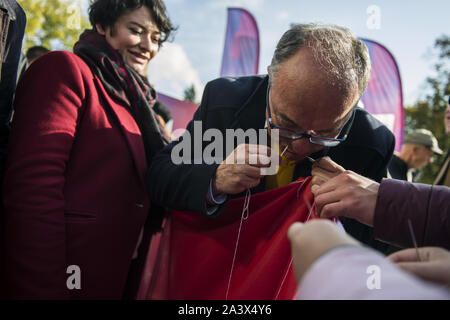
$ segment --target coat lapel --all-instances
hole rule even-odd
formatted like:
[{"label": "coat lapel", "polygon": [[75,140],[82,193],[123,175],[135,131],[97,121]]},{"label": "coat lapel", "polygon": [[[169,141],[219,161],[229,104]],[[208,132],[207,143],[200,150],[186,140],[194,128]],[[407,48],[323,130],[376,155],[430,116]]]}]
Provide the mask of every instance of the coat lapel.
[{"label": "coat lapel", "polygon": [[263,129],[265,125],[266,99],[266,94],[268,83],[268,76],[263,78],[252,94],[251,94],[247,100],[234,114],[235,120],[231,127],[234,129],[240,128],[246,130],[251,128],[256,129]]},{"label": "coat lapel", "polygon": [[96,86],[99,90],[99,94],[101,95],[106,103],[103,106],[106,112],[111,115],[116,119],[127,142],[140,180],[145,186],[144,178],[146,173],[147,167],[145,151],[141,133],[139,127],[129,111],[125,107],[114,102],[107,93],[99,79],[95,77]]}]

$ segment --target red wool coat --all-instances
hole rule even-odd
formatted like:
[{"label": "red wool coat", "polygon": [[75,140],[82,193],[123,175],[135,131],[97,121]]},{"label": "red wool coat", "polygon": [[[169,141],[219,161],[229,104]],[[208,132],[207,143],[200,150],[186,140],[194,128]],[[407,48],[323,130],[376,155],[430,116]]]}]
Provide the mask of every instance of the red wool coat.
[{"label": "red wool coat", "polygon": [[[147,167],[141,134],[136,122],[126,108],[112,100],[98,78],[78,56],[68,52],[53,52],[44,56],[32,65],[19,85],[16,95],[15,111],[9,145],[9,155],[3,193],[5,209],[4,226],[4,250],[6,285],[9,297],[31,299],[40,298],[121,299],[133,254],[150,205],[144,182]],[[80,268],[80,289],[69,290],[66,283],[76,284],[73,271],[67,274],[68,268],[74,265]]]}]

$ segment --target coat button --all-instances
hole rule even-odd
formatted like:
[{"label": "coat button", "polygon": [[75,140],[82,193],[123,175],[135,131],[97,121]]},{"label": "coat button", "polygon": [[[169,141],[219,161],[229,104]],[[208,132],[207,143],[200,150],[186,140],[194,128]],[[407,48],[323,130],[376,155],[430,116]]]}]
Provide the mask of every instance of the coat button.
[{"label": "coat button", "polygon": [[144,208],[144,204],[138,203],[134,204],[137,206],[135,207],[142,208],[140,209]]}]

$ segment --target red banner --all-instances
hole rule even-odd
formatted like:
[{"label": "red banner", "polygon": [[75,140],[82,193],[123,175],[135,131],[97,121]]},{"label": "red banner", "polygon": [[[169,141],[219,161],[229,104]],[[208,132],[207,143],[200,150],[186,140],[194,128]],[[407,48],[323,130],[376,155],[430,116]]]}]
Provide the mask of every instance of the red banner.
[{"label": "red banner", "polygon": [[231,300],[289,300],[294,298],[297,288],[297,282],[293,273],[290,243],[287,238],[288,228],[296,221],[304,222],[315,217],[315,213],[309,210],[306,201],[313,204],[313,197],[310,191],[310,177],[278,189],[250,196],[248,216],[246,220],[241,219],[246,198],[232,199],[218,218],[208,218],[195,213],[173,212],[167,222],[163,234],[154,239],[147,261],[144,278],[140,285],[137,299],[210,300],[223,300],[227,298]]},{"label": "red banner", "polygon": [[[199,106],[192,102],[179,100],[168,96],[158,92],[158,97],[157,99],[167,106],[171,112],[173,120],[172,132],[178,129],[184,130],[192,119],[195,112]],[[181,136],[181,132],[174,137],[175,138]]]}]

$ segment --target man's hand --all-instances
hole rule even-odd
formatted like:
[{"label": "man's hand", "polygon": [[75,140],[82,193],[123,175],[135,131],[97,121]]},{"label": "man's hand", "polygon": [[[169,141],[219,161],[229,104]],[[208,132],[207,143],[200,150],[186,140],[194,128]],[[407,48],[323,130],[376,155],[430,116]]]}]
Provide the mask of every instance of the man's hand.
[{"label": "man's hand", "polygon": [[[326,219],[334,217],[346,217],[354,219],[369,226],[373,226],[373,221],[379,187],[378,183],[355,173],[351,171],[343,171],[342,168],[338,168],[330,159],[324,158],[315,164],[317,167],[313,169],[313,178],[311,186],[311,190],[315,197],[315,202],[318,214],[321,218]],[[328,172],[329,176],[336,175],[331,178],[324,176]],[[331,170],[334,166],[335,170]]]},{"label": "man's hand", "polygon": [[218,168],[213,183],[213,193],[216,194],[222,193],[227,194],[238,194],[243,192],[248,189],[258,186],[261,180],[264,176],[261,171],[261,168],[267,168],[271,166],[271,154],[275,152],[269,147],[262,145],[248,145],[242,144],[237,147],[221,164]]},{"label": "man's hand", "polygon": [[416,249],[408,249],[397,252],[389,256],[388,259],[397,264],[397,266],[406,271],[427,281],[434,282],[441,285],[445,285],[450,287],[450,252],[442,248],[430,247],[418,248],[420,258],[422,261],[419,260]]},{"label": "man's hand", "polygon": [[320,185],[321,184],[337,176],[341,173],[345,171],[345,169],[333,161],[328,157],[323,158],[319,159],[313,164],[312,169],[312,175],[313,179],[312,182],[312,186],[316,184]]},{"label": "man's hand", "polygon": [[301,279],[312,264],[323,254],[336,247],[346,245],[361,245],[357,241],[346,234],[330,221],[328,220],[314,220],[305,224],[299,223],[294,223],[288,231],[288,237],[291,242],[291,247],[293,258],[294,268],[297,279],[300,281]]}]

